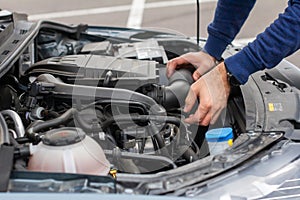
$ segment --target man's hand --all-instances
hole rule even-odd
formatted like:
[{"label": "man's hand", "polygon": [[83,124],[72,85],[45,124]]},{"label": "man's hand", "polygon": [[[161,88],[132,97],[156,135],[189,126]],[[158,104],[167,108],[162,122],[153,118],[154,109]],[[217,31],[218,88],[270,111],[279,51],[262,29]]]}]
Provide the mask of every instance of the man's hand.
[{"label": "man's hand", "polygon": [[193,78],[195,81],[197,80],[203,75],[214,67],[216,62],[216,59],[208,54],[202,51],[198,52],[193,52],[185,54],[179,57],[175,58],[171,60],[167,63],[167,77],[169,77],[170,78],[177,68],[196,68],[195,72],[193,74]]},{"label": "man's hand", "polygon": [[186,98],[184,111],[189,112],[192,108],[198,98],[200,103],[195,113],[190,115],[185,121],[188,123],[196,123],[200,125],[207,126],[207,125],[215,123],[222,110],[226,107],[228,98],[230,91],[230,86],[227,77],[227,71],[223,62],[209,72],[203,76],[193,84],[192,84],[189,92]]}]

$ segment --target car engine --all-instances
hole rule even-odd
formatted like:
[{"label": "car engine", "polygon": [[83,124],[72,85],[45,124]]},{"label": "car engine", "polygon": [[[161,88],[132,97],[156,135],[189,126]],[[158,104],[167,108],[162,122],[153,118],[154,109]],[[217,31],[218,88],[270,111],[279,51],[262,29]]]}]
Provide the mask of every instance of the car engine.
[{"label": "car engine", "polygon": [[[75,27],[69,28],[51,22],[44,22],[34,40],[18,58],[11,69],[1,78],[0,95],[0,115],[2,142],[14,145],[13,168],[15,172],[25,172],[80,174],[104,176],[115,178],[120,174],[153,174],[177,168],[208,156],[209,152],[204,136],[208,128],[184,123],[184,118],[189,114],[182,111],[185,98],[193,81],[192,77],[193,67],[177,70],[175,74],[168,79],[165,74],[165,68],[168,60],[188,52],[201,50],[199,46],[193,41],[178,36],[149,31],[149,38],[144,38],[145,34],[137,33],[129,39],[124,37],[109,37],[104,34],[105,30],[100,33],[93,33],[93,28],[80,25]],[[245,130],[243,118],[241,98],[238,94],[235,99],[240,108],[233,105],[222,121],[222,126],[232,127],[235,135]],[[21,182],[11,182],[11,191],[24,191]],[[233,111],[236,117],[232,116]]]}]

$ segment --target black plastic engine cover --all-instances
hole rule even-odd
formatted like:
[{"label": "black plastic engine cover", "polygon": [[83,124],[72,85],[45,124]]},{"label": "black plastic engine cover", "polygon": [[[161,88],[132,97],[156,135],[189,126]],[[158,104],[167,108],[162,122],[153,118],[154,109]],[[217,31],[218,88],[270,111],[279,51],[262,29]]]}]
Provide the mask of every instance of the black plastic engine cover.
[{"label": "black plastic engine cover", "polygon": [[75,55],[51,58],[38,62],[30,67],[26,72],[26,75],[35,76],[45,73],[49,73],[57,77],[60,77],[65,83],[73,83],[83,85],[97,86],[114,87],[135,90],[143,85],[158,83],[159,79],[159,70],[155,61],[144,61],[132,59],[128,59],[97,55]]}]

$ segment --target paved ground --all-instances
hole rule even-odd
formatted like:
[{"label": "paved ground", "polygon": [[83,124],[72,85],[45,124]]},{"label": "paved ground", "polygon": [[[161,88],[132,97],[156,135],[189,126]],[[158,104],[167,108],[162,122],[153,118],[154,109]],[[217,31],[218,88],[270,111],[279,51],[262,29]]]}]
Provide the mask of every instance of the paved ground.
[{"label": "paved ground", "polygon": [[[1,8],[11,10],[17,11],[29,14],[29,19],[34,20],[43,19],[47,18],[53,20],[62,22],[75,24],[80,23],[85,23],[101,25],[139,27],[160,30],[166,30],[174,32],[178,32],[185,35],[192,36],[196,36],[196,25],[195,21],[196,11],[195,0],[105,0],[53,0],[49,1],[43,0],[0,0]],[[283,11],[287,4],[287,0],[260,0],[256,5],[245,25],[237,37],[237,39],[253,38],[259,33],[277,17],[279,13]],[[201,0],[201,36],[206,38],[206,26],[211,21],[216,5],[217,0]],[[297,53],[287,59],[293,63],[300,66],[300,53]]]}]

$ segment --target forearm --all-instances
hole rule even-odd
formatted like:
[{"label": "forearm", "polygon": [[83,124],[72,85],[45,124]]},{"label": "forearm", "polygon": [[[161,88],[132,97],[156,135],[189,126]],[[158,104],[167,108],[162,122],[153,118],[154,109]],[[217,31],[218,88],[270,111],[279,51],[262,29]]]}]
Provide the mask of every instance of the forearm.
[{"label": "forearm", "polygon": [[241,28],[248,16],[255,3],[256,0],[219,0],[216,10],[213,22],[208,26],[208,32],[209,34],[207,42],[204,48],[208,53],[220,61],[221,56],[227,45],[231,43]]},{"label": "forearm", "polygon": [[292,5],[290,2],[288,7],[283,14],[280,14],[277,20],[276,20],[262,33],[257,36],[256,40],[251,43],[241,51],[235,55],[225,60],[226,65],[228,69],[241,83],[245,83],[248,79],[249,75],[259,70],[267,68],[271,68],[275,66],[284,58],[290,55],[300,48],[300,0],[294,0]]}]

